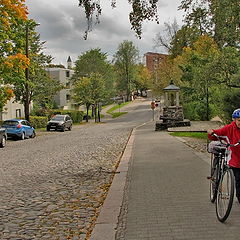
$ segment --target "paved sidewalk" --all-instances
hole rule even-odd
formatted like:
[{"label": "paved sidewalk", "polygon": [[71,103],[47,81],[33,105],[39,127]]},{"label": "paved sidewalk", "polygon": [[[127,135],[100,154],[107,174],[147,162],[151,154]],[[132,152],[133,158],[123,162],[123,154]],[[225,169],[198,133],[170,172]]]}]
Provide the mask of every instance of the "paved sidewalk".
[{"label": "paved sidewalk", "polygon": [[209,171],[209,164],[198,156],[193,150],[177,139],[169,135],[165,132],[157,132],[153,131],[152,124],[149,124],[137,129],[133,149],[132,162],[130,170],[128,194],[128,210],[126,218],[126,227],[125,240],[146,240],[191,239],[238,239],[240,226],[240,207],[234,204],[230,217],[226,224],[221,224],[216,220],[215,209],[214,205],[209,202],[209,184],[206,178]]},{"label": "paved sidewalk", "polygon": [[[209,162],[206,154],[199,154],[185,144],[177,138],[171,136],[166,132],[159,131],[159,132],[154,131],[154,122],[150,122],[134,130],[128,149],[128,157],[129,158],[125,196],[122,206],[126,209],[120,214],[120,209],[119,204],[114,205],[111,197],[118,198],[118,203],[122,200],[124,176],[120,174],[126,174],[126,168],[121,169],[117,181],[115,181],[110,189],[109,194],[103,207],[103,213],[97,223],[95,230],[91,239],[96,240],[104,239],[115,240],[189,240],[202,240],[206,239],[231,240],[239,239],[240,229],[240,206],[234,203],[230,217],[225,224],[220,223],[216,218],[215,209],[215,205],[210,202],[209,197],[209,183],[206,177],[209,173]],[[109,219],[103,218],[110,215],[115,216]],[[132,155],[129,152],[129,146],[130,147]],[[112,186],[116,194],[111,190]],[[117,231],[117,237],[113,236]],[[126,157],[124,163],[126,167]]]}]

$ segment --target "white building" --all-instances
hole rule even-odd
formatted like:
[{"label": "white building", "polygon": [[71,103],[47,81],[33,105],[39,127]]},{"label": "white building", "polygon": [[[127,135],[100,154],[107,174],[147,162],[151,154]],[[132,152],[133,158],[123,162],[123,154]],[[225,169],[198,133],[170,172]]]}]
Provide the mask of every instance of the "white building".
[{"label": "white building", "polygon": [[67,63],[68,68],[47,68],[46,70],[51,78],[56,80],[60,82],[64,87],[65,88],[61,90],[55,95],[54,100],[58,106],[59,108],[68,109],[74,109],[74,105],[72,103],[71,99],[71,95],[70,91],[71,85],[70,80],[74,72],[75,71],[71,69],[72,67],[72,62],[70,57],[69,56]]},{"label": "white building", "polygon": [[22,103],[16,102],[15,98],[11,98],[6,104],[3,109],[1,113],[0,111],[0,120],[5,120],[13,118],[20,118],[20,117],[24,118],[24,107]]},{"label": "white building", "polygon": [[[65,88],[61,90],[55,95],[54,99],[57,104],[59,108],[68,109],[73,109],[76,107],[72,104],[71,100],[70,91],[71,84],[70,83],[70,79],[72,76],[74,72],[74,70],[72,70],[72,62],[70,57],[69,56],[67,63],[67,69],[63,68],[47,68],[46,70],[49,74],[50,77],[59,81],[64,87]],[[15,98],[11,98],[6,104],[3,109],[0,113],[0,120],[8,120],[6,119],[25,117],[24,110],[24,105],[19,102],[16,101]],[[33,104],[30,104],[30,111],[32,108]]]}]

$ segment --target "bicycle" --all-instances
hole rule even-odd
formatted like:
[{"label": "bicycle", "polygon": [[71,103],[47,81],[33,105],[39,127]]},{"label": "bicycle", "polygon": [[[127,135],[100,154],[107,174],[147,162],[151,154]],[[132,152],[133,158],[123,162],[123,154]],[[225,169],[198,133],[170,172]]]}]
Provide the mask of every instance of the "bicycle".
[{"label": "bicycle", "polygon": [[233,170],[229,167],[228,162],[230,155],[230,147],[234,147],[240,144],[240,141],[234,144],[230,144],[229,139],[225,136],[219,136],[214,133],[213,135],[219,140],[213,144],[208,150],[211,154],[211,166],[210,177],[207,178],[210,180],[210,199],[212,203],[215,203],[216,209],[216,213],[217,217],[220,222],[225,222],[229,215],[232,207],[235,189],[235,184]]}]

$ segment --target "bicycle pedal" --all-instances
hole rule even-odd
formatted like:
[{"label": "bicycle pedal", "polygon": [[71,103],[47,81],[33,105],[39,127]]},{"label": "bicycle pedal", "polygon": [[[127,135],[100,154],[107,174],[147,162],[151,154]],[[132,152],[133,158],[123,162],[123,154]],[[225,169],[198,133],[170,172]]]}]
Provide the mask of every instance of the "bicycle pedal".
[{"label": "bicycle pedal", "polygon": [[211,176],[207,176],[207,179],[210,180],[213,178]]}]

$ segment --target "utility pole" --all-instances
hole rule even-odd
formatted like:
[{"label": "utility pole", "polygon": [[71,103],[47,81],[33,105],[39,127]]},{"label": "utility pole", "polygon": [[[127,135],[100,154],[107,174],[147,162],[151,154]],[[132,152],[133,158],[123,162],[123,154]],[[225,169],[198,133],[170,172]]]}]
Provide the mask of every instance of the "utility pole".
[{"label": "utility pole", "polygon": [[[29,107],[30,103],[29,94],[29,70],[28,66],[25,70],[25,94],[24,105],[25,117],[28,122],[29,120],[30,111]],[[28,59],[29,57],[29,31],[28,22],[26,23],[26,27],[25,44],[25,54]]]}]

